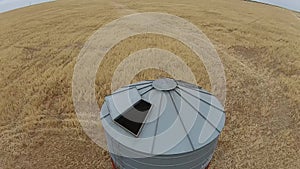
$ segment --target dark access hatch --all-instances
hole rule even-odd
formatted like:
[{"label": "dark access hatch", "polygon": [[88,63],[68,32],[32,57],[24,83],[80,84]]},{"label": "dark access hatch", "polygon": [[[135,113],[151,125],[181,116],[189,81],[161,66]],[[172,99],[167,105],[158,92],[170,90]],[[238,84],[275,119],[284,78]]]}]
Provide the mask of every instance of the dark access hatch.
[{"label": "dark access hatch", "polygon": [[145,122],[145,120],[147,116],[151,109],[152,106],[153,105],[148,102],[142,99],[136,103],[123,113],[113,120],[115,121],[115,122],[135,136],[137,137],[139,134]]}]

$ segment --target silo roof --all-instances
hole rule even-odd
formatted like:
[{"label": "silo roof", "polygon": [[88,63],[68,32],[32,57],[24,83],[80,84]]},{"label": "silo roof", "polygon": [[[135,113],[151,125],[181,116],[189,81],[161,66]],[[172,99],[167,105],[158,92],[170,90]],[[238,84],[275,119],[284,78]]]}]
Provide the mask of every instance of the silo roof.
[{"label": "silo roof", "polygon": [[[218,137],[225,124],[225,113],[223,107],[217,98],[197,85],[191,84],[183,81],[166,78],[163,79],[144,81],[125,86],[119,89],[106,97],[100,115],[104,129],[112,137],[128,148],[138,152],[150,154],[168,155],[185,153],[197,150],[207,145]],[[139,106],[144,110],[139,116],[135,108]],[[119,118],[122,118],[121,123],[117,123]],[[130,117],[125,121],[124,116]]]}]

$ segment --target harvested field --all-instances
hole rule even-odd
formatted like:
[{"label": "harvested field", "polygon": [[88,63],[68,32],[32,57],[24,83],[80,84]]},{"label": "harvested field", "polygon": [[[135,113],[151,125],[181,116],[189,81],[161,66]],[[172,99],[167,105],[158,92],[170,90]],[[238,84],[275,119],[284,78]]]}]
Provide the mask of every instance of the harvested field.
[{"label": "harvested field", "polygon": [[[300,163],[300,63],[300,25],[299,14],[279,8],[240,0],[213,0],[209,1],[199,0],[174,1],[146,0],[142,1],[134,0],[91,0],[87,1],[71,0],[57,0],[57,1],[28,7],[0,14],[0,169],[21,168],[102,168],[106,169],[111,167],[108,153],[99,147],[87,137],[77,119],[72,100],[72,76],[77,57],[86,40],[100,27],[122,16],[136,12],[166,12],[187,19],[201,29],[214,44],[224,65],[227,81],[227,93],[225,109],[227,114],[226,125],[220,139],[219,145],[211,164],[212,169],[270,168],[279,169],[300,169]],[[97,98],[101,107],[104,96],[111,92],[110,85],[112,74],[119,63],[130,54],[143,48],[154,47],[169,50],[182,58],[196,75],[197,84],[210,91],[209,79],[203,64],[191,50],[174,39],[152,34],[145,34],[132,37],[120,42],[105,56],[103,64],[99,67],[96,83]],[[149,69],[138,74],[132,81],[156,78],[169,75],[159,70]]]}]

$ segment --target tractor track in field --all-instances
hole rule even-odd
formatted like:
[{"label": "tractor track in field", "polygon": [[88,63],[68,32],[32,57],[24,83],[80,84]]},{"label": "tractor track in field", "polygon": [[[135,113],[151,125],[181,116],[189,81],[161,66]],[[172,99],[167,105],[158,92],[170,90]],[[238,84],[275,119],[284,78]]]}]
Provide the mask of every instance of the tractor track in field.
[{"label": "tractor track in field", "polygon": [[[0,129],[0,137],[4,138],[9,139],[30,133],[42,132],[51,131],[57,131],[58,133],[63,131],[70,130],[78,130],[82,129],[78,127],[79,123],[77,117],[70,118],[64,119],[47,119],[45,115],[42,115],[30,118],[28,117],[22,121],[18,124],[1,126]],[[95,121],[91,120],[91,117],[87,117],[86,120],[81,120],[81,123],[85,124],[86,123],[88,124],[93,123],[97,124],[97,121]],[[57,127],[57,126],[61,126],[62,127]],[[30,128],[35,128],[33,129]]]}]

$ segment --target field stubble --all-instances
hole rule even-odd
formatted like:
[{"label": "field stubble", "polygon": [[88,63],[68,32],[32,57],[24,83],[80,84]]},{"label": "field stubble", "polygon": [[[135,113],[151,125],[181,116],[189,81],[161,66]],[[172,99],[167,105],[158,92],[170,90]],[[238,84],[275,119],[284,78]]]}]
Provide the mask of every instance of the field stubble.
[{"label": "field stubble", "polygon": [[[226,104],[227,120],[225,128],[220,138],[220,142],[210,168],[286,168],[295,169],[300,168],[299,151],[300,108],[300,67],[300,21],[292,12],[278,8],[238,0],[222,1],[202,1],[188,0],[184,2],[178,0],[161,2],[157,0],[147,1],[95,1],[61,0],[54,2],[38,5],[5,13],[0,15],[0,153],[0,168],[110,168],[110,162],[108,153],[100,148],[85,135],[76,117],[72,100],[72,91],[71,87],[73,70],[77,56],[89,36],[101,26],[128,13],[136,12],[165,12],[179,16],[188,20],[195,24],[209,37],[216,48],[224,65],[227,79],[227,99]],[[101,106],[104,96],[110,93],[110,83],[114,70],[123,59],[134,52],[144,48],[157,47],[171,51],[183,59],[196,75],[197,84],[210,91],[209,79],[203,64],[192,51],[182,44],[174,39],[152,34],[145,34],[131,37],[117,44],[106,56],[98,71],[96,83],[97,97]],[[165,72],[154,69],[149,69],[138,74],[132,81],[136,81],[170,75]]]}]

